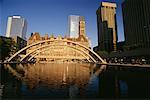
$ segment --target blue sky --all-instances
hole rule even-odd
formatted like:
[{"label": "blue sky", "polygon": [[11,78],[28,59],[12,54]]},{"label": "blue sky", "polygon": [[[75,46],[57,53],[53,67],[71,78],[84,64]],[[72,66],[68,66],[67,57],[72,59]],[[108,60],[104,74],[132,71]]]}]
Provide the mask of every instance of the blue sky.
[{"label": "blue sky", "polygon": [[86,31],[87,35],[90,39],[92,43],[92,47],[96,46],[97,44],[97,28],[96,11],[99,6],[101,1],[110,1],[117,2],[118,7],[117,10],[117,15],[118,33],[119,41],[125,40],[124,39],[124,34],[123,30],[122,19],[121,4],[122,0],[0,0],[0,35],[5,35],[7,21],[7,17],[9,16],[16,15],[20,15],[24,17],[27,21],[28,22],[27,33],[27,37],[29,37],[31,32],[40,32],[42,36],[43,35],[48,32],[49,36],[53,32],[55,36],[62,35],[64,36],[68,29],[67,30],[68,26],[67,24],[68,22],[68,16],[71,15],[80,15],[85,17],[86,23]]}]

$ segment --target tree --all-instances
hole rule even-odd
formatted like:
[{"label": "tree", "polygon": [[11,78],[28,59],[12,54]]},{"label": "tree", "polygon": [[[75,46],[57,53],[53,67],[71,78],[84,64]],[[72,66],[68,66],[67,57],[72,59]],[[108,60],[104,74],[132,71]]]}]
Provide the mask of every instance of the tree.
[{"label": "tree", "polygon": [[18,50],[18,46],[16,42],[15,44],[15,40],[14,42],[13,39],[4,37],[0,37],[0,60],[3,61],[7,58],[11,56],[13,54]]},{"label": "tree", "polygon": [[109,53],[106,51],[97,51],[98,55],[99,55],[103,58],[105,58],[109,57]]}]

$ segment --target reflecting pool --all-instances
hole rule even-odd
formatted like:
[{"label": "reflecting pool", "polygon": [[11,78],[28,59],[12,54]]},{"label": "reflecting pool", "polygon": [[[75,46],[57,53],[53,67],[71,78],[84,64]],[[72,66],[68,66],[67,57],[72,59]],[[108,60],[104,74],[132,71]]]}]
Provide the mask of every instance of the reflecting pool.
[{"label": "reflecting pool", "polygon": [[113,66],[108,66],[105,70],[106,65],[101,65],[86,63],[38,63],[36,64],[17,64],[5,65],[1,65],[1,92],[1,98],[8,99],[42,99],[40,98],[49,99],[53,99],[58,98],[56,99],[83,98],[94,99],[101,98],[105,98],[109,99],[116,98],[139,98],[146,99],[150,98],[150,69],[146,68],[118,67]]}]

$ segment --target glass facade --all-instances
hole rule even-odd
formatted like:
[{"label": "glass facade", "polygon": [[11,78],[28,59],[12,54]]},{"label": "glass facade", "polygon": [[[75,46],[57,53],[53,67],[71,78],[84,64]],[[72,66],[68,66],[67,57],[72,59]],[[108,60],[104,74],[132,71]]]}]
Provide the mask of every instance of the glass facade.
[{"label": "glass facade", "polygon": [[18,36],[21,38],[24,38],[22,39],[26,40],[26,35],[27,27],[27,23],[25,19],[23,18],[20,17],[22,16],[11,16],[13,17],[8,17],[7,28],[6,33],[6,37],[10,37],[14,38]]},{"label": "glass facade", "polygon": [[68,19],[69,19],[68,23],[69,21],[69,32],[68,33],[70,34],[68,34],[70,38],[78,38],[79,36],[79,16],[75,15],[70,15]]},{"label": "glass facade", "polygon": [[124,1],[122,5],[123,15],[124,28],[125,38],[126,44],[125,44],[127,49],[130,50],[130,49],[143,48],[149,48],[150,46],[150,0],[127,0],[125,1]]}]

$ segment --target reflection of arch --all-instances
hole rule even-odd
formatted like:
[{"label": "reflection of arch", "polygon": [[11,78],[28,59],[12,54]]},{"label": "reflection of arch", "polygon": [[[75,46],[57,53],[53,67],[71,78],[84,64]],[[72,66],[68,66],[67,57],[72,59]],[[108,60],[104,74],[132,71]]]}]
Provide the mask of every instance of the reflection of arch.
[{"label": "reflection of arch", "polygon": [[[94,58],[90,55],[84,51],[77,48],[73,46],[67,45],[63,45],[61,46],[65,46],[75,49],[77,53],[81,54],[82,56],[90,62],[94,61],[95,62],[96,62]],[[29,61],[33,58],[40,53],[51,49],[50,47],[49,47],[45,49],[40,51],[41,52],[38,52],[31,56],[28,60]],[[87,55],[92,59],[92,61],[86,56],[83,54],[83,52]],[[23,59],[21,59],[22,62],[24,58],[25,60],[25,56]],[[56,46],[56,45],[55,44],[55,46]],[[81,51],[82,51],[82,52],[81,53]]]},{"label": "reflection of arch", "polygon": [[[17,52],[6,61],[9,62],[12,60],[12,59],[25,50],[26,50],[34,46],[45,43],[56,42],[54,41],[63,42],[70,43],[74,45],[76,45],[85,49],[92,53],[94,56],[98,58],[98,60],[102,62],[102,63],[106,63],[100,56],[93,51],[87,47],[83,45],[76,42],[71,41],[66,39],[51,39],[49,40],[45,40],[34,43],[27,46],[23,48]],[[69,45],[68,43],[67,45]]]},{"label": "reflection of arch", "polygon": [[[12,73],[13,76],[16,76],[17,79],[21,79],[22,81],[22,75],[17,72],[16,70],[11,67],[11,65],[7,64],[4,65],[6,69],[8,69],[9,72]],[[18,66],[19,66],[19,65],[18,64]]]}]

